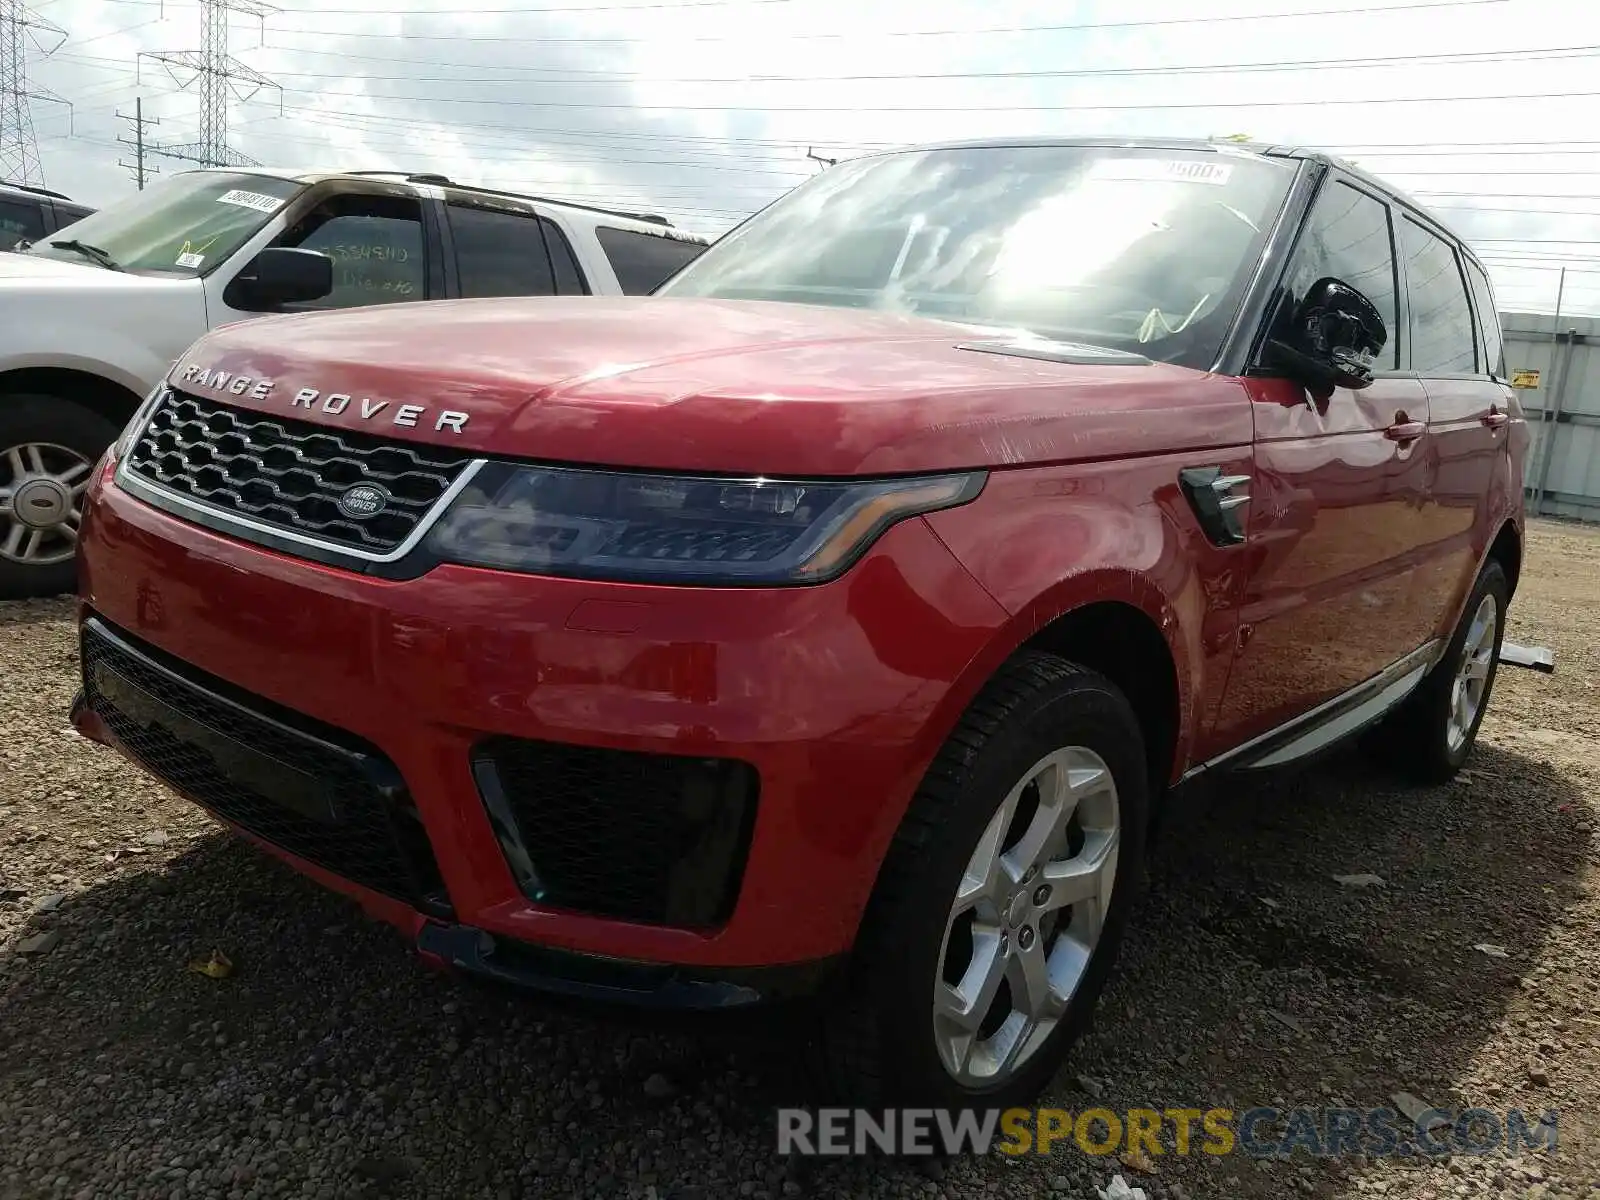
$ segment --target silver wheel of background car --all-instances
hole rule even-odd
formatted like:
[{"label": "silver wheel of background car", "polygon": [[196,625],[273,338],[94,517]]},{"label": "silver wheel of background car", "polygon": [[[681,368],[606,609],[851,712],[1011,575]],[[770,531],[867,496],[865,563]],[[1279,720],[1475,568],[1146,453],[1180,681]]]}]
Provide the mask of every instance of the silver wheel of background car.
[{"label": "silver wheel of background car", "polygon": [[49,566],[70,560],[75,552],[84,492],[89,484],[94,466],[82,455],[61,445],[29,442],[0,449],[0,558],[27,566]]},{"label": "silver wheel of background car", "polygon": [[1453,683],[1446,735],[1448,750],[1455,754],[1466,741],[1482,708],[1496,649],[1496,636],[1498,621],[1498,604],[1494,594],[1485,594],[1475,612],[1462,643],[1459,666]]},{"label": "silver wheel of background car", "polygon": [[1050,1038],[1084,976],[1104,925],[1116,874],[1120,835],[1120,810],[1115,779],[1103,758],[1085,747],[1065,747],[1041,759],[1012,787],[982,834],[959,883],[948,918],[940,958],[940,977],[934,981],[933,1032],[944,1069],[960,1084],[981,1088],[1004,1082]]}]

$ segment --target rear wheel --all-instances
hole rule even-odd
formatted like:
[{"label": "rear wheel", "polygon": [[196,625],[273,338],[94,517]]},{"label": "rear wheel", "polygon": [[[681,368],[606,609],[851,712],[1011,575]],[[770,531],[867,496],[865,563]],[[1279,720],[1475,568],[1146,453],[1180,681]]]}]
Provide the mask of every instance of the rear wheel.
[{"label": "rear wheel", "polygon": [[1042,1090],[1084,1028],[1107,977],[1142,870],[1149,793],[1141,731],[1127,700],[1106,678],[1052,656],[1028,652],[1010,662],[976,700],[932,766],[891,848],[853,958],[853,989],[827,1021],[821,1041],[825,1081],[835,1095],[855,1103],[916,1103],[955,1107],[1001,1107],[1028,1102]]},{"label": "rear wheel", "polygon": [[1460,770],[1472,749],[1487,709],[1496,675],[1510,588],[1502,566],[1491,558],[1481,572],[1443,656],[1417,689],[1379,730],[1378,743],[1390,765],[1419,784],[1447,782]]},{"label": "rear wheel", "polygon": [[96,462],[119,430],[106,419],[68,400],[42,395],[0,396],[0,600],[51,595],[72,591],[76,583],[75,554],[83,500]]}]

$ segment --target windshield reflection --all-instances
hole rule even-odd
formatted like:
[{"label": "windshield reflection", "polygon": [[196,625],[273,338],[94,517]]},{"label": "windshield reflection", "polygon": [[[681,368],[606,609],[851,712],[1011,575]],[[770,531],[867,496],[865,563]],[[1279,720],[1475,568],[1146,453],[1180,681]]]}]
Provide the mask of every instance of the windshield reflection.
[{"label": "windshield reflection", "polygon": [[1293,164],[1243,152],[1088,146],[962,148],[903,152],[851,161],[811,180],[720,240],[657,294],[800,302],[893,311],[973,324],[1024,328],[1043,336],[1124,348],[1185,365],[1210,365],[1293,178]]}]

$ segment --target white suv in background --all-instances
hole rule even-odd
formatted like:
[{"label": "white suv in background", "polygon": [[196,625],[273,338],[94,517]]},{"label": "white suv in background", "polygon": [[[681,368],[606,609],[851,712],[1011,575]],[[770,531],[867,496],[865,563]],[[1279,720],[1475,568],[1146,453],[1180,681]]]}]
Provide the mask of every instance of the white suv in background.
[{"label": "white suv in background", "polygon": [[442,176],[383,172],[307,173],[250,168],[184,171],[0,260],[0,599],[71,591],[80,499],[94,463],[178,356],[209,329],[257,316],[400,302],[519,295],[645,294],[703,251],[707,240],[674,228],[663,218],[456,184]]}]

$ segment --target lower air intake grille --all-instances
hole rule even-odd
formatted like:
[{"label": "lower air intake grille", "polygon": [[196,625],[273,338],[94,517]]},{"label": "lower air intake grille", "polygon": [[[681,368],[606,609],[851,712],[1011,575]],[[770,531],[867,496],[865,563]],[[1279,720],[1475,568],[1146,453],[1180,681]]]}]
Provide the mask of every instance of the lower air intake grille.
[{"label": "lower air intake grille", "polygon": [[628,920],[693,928],[713,926],[727,919],[736,900],[753,827],[759,783],[755,768],[737,761],[618,751],[499,737],[478,746],[473,767],[485,805],[514,875],[528,897],[553,907]]},{"label": "lower air intake grille", "polygon": [[[243,518],[342,548],[380,554],[399,548],[465,469],[471,456],[445,447],[389,440],[366,433],[240,409],[176,391],[169,391],[129,450],[127,468],[134,476],[161,486],[222,515]],[[386,500],[382,510],[355,520],[340,506],[340,498],[358,484],[380,489]]]},{"label": "lower air intake grille", "polygon": [[85,700],[126,752],[164,782],[221,817],[292,854],[365,887],[435,912],[446,906],[441,876],[425,833],[396,768],[377,751],[342,732],[287,712],[176,662],[92,617],[81,632]]}]

